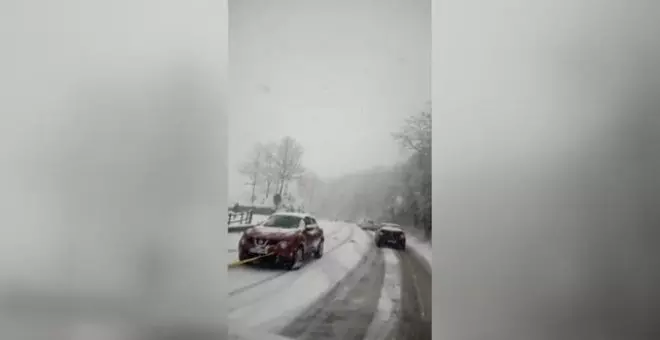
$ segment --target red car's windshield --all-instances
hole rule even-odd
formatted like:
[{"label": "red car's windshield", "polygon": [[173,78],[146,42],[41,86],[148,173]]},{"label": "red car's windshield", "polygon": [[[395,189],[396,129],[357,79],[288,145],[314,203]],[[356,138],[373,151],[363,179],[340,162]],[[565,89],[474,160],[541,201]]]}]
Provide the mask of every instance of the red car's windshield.
[{"label": "red car's windshield", "polygon": [[262,225],[267,227],[288,228],[296,228],[299,226],[301,219],[300,217],[287,215],[273,215],[268,218]]}]

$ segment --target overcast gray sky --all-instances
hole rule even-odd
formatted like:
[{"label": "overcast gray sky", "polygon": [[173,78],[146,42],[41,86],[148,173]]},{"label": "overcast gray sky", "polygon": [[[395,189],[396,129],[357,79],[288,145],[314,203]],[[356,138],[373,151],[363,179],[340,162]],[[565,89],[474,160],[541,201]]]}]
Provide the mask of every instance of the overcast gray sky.
[{"label": "overcast gray sky", "polygon": [[234,197],[247,188],[236,169],[244,161],[256,142],[274,141],[286,135],[296,138],[305,148],[304,165],[323,177],[332,177],[373,166],[392,164],[403,156],[389,134],[400,126],[405,117],[422,110],[430,99],[430,0],[283,0],[279,1],[257,0],[230,0],[229,111],[229,176],[230,197]]}]

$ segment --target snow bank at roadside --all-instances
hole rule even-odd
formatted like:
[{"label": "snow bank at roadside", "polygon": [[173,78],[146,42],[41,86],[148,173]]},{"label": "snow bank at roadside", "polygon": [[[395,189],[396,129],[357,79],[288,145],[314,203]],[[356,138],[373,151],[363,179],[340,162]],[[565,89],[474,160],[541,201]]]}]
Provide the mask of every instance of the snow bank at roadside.
[{"label": "snow bank at roadside", "polygon": [[432,242],[420,239],[420,238],[413,234],[406,234],[407,238],[406,242],[407,244],[407,248],[412,251],[422,260],[426,262],[425,264],[431,273],[432,263]]}]

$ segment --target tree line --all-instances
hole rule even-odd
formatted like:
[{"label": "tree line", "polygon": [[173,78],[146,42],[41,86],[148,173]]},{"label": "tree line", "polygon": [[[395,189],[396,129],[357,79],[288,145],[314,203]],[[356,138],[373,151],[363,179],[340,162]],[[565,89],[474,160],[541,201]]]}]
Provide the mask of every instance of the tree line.
[{"label": "tree line", "polygon": [[320,216],[339,219],[356,220],[366,218],[394,222],[403,225],[415,226],[423,230],[428,238],[432,234],[432,168],[431,164],[432,136],[431,130],[432,118],[430,105],[428,109],[413,115],[403,121],[400,129],[391,135],[401,147],[409,151],[409,156],[404,162],[388,167],[377,167],[349,174],[327,181],[307,181],[314,183],[315,192],[313,200],[309,200],[310,210]]},{"label": "tree line", "polygon": [[412,224],[420,227],[424,230],[427,237],[431,237],[432,225],[432,162],[431,158],[432,150],[432,116],[430,106],[429,109],[407,118],[401,130],[392,135],[400,145],[413,153],[400,168],[400,186],[396,189],[400,192],[396,196],[397,200],[390,209],[391,219],[408,221],[412,217]]}]

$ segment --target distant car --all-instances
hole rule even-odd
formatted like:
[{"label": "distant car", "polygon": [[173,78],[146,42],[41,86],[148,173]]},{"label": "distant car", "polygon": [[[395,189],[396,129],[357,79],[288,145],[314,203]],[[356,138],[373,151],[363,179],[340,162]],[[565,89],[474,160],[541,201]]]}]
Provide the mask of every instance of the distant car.
[{"label": "distant car", "polygon": [[358,224],[359,227],[365,230],[375,230],[379,227],[378,226],[373,220],[364,220]]},{"label": "distant car", "polygon": [[294,270],[303,266],[305,261],[311,257],[322,258],[324,249],[324,233],[313,216],[303,213],[279,212],[272,215],[260,224],[245,231],[239,241],[238,252],[240,261],[266,255],[263,260],[271,261],[275,264],[281,265],[290,270]]},{"label": "distant car", "polygon": [[399,225],[390,223],[383,223],[378,229],[375,233],[374,241],[378,247],[390,246],[397,249],[404,250],[406,249],[406,238],[404,232]]}]

